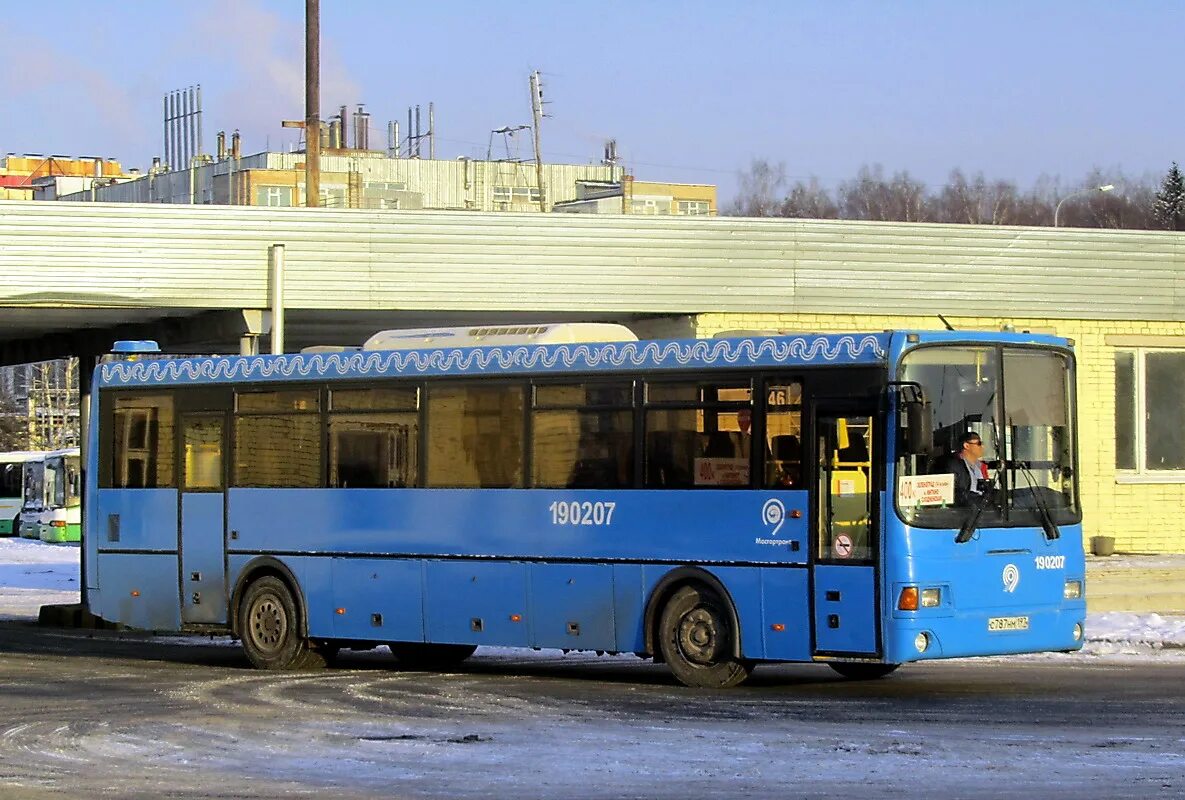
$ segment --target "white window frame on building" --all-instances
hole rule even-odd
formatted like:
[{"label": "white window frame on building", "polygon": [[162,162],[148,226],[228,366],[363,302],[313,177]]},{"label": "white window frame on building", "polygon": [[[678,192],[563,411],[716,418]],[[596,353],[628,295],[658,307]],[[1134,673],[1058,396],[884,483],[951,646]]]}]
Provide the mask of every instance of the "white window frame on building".
[{"label": "white window frame on building", "polygon": [[1185,483],[1185,348],[1117,347],[1115,351],[1115,464],[1117,481],[1135,483]]},{"label": "white window frame on building", "polygon": [[[293,187],[289,186],[267,185],[259,185],[257,188],[257,204],[261,206],[272,207],[291,207],[293,204]],[[282,202],[285,198],[285,192],[287,202]],[[267,202],[258,202],[265,200]]]},{"label": "white window frame on building", "polygon": [[492,190],[492,201],[496,210],[508,210],[515,206],[527,206],[532,204],[537,205],[541,197],[539,188],[535,186],[494,186]]},{"label": "white window frame on building", "polygon": [[630,200],[631,213],[638,215],[671,215],[672,198],[666,197],[656,197],[634,196]]},{"label": "white window frame on building", "polygon": [[710,215],[710,203],[706,200],[677,200],[677,214],[682,215]]}]

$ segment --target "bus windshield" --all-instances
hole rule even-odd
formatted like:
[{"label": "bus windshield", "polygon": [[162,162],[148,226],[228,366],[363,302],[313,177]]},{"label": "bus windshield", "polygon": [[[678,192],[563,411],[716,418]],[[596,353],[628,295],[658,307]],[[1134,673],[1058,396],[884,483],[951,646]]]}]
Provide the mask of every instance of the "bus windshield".
[{"label": "bus windshield", "polygon": [[[934,448],[928,455],[903,455],[898,462],[898,505],[904,521],[922,527],[949,528],[962,526],[973,506],[981,506],[978,527],[1039,525],[1045,515],[1058,524],[1077,522],[1079,518],[1071,414],[1073,382],[1072,361],[1064,354],[1053,350],[992,346],[937,346],[920,348],[904,356],[900,380],[919,384],[931,405]],[[960,456],[964,439],[983,443],[967,460]]]}]

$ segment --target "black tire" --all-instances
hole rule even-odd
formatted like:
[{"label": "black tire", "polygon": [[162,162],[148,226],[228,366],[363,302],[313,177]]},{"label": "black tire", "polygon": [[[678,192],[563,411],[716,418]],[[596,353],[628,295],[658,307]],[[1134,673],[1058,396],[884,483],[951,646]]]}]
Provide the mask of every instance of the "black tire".
[{"label": "black tire", "polygon": [[239,609],[239,629],[243,648],[250,662],[258,669],[275,670],[297,670],[322,668],[326,666],[325,655],[314,649],[308,639],[303,636],[300,613],[291,592],[283,581],[274,576],[266,575],[255,580],[246,588]]},{"label": "black tire", "polygon": [[840,675],[849,680],[873,680],[883,678],[894,672],[900,665],[894,664],[860,663],[848,662],[829,662],[829,666]]},{"label": "black tire", "polygon": [[416,643],[412,642],[388,643],[389,649],[403,667],[416,670],[428,670],[445,669],[456,666],[471,656],[476,651],[476,645]]},{"label": "black tire", "polygon": [[705,586],[692,585],[680,588],[667,601],[663,608],[660,620],[659,645],[661,654],[676,678],[685,685],[698,688],[730,688],[738,685],[750,676],[751,664],[735,657],[737,634],[733,629],[730,610],[726,600]]}]

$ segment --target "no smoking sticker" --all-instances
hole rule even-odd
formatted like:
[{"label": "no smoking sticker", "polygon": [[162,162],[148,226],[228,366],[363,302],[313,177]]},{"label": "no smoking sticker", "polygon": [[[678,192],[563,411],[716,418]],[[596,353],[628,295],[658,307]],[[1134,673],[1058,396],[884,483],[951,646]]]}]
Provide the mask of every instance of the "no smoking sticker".
[{"label": "no smoking sticker", "polygon": [[852,539],[846,534],[839,534],[834,541],[833,549],[836,555],[840,558],[848,558],[852,555],[853,546]]}]

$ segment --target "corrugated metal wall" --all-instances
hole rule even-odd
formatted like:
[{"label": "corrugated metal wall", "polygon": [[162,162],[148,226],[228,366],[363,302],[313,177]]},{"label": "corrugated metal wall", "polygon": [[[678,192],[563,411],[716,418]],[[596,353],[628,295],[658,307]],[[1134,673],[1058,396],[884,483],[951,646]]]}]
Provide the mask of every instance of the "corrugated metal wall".
[{"label": "corrugated metal wall", "polygon": [[0,206],[0,306],[40,304],[210,308],[262,307],[267,304],[267,251],[272,242],[287,245],[286,299],[295,308],[666,313],[729,312],[852,312],[993,315],[1057,318],[1185,320],[1185,233],[858,222],[578,215],[249,208],[245,207],[9,202]]}]

